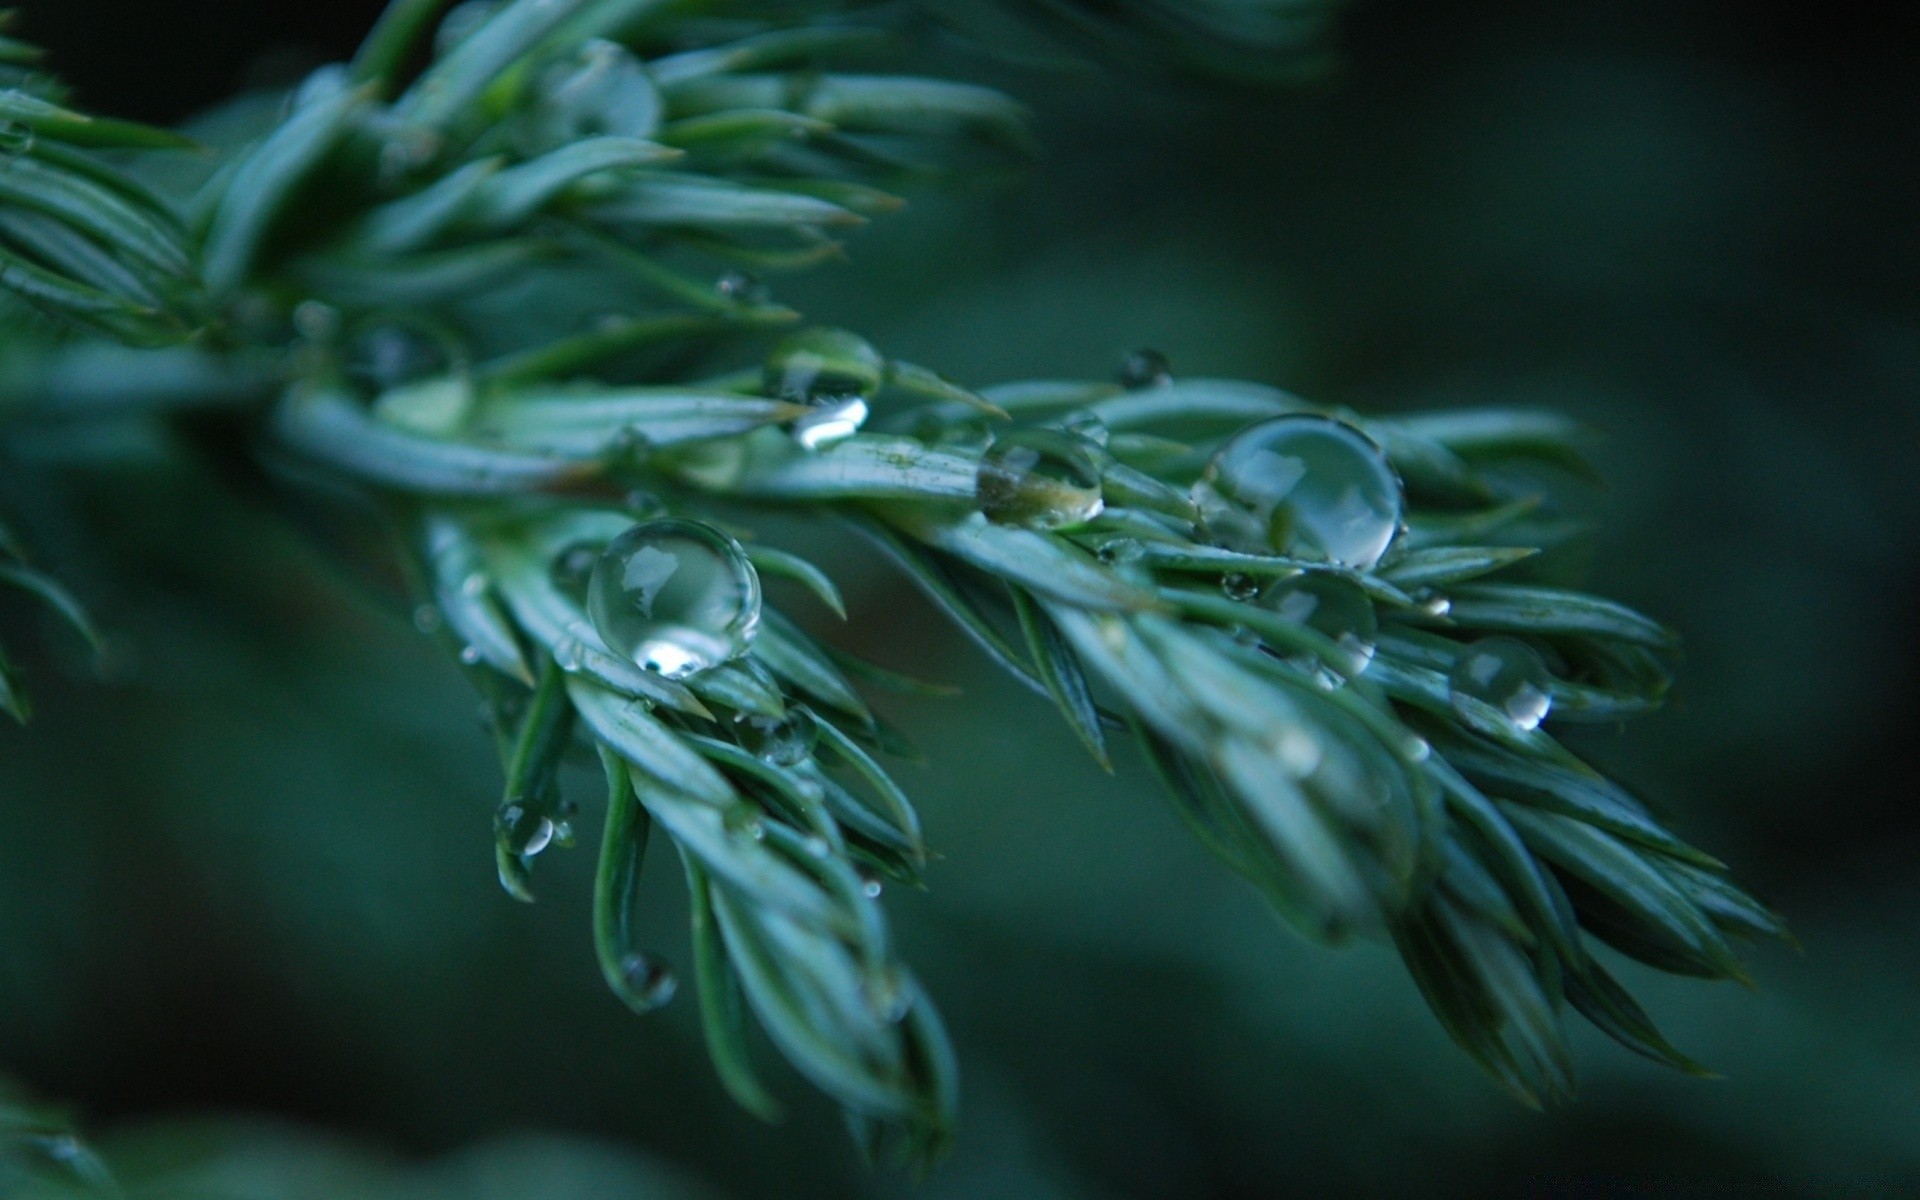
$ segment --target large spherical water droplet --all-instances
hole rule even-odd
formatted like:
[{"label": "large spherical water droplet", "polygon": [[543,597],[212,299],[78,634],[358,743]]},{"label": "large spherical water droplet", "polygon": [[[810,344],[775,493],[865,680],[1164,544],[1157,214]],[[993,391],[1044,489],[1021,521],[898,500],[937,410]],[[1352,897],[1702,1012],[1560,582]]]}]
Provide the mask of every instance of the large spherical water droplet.
[{"label": "large spherical water droplet", "polygon": [[1206,535],[1218,544],[1251,553],[1281,553],[1363,569],[1373,567],[1385,553],[1398,528],[1403,507],[1399,479],[1379,447],[1352,426],[1326,418],[1302,414],[1271,419],[1240,432],[1219,449],[1192,490]]},{"label": "large spherical water droplet", "polygon": [[677,991],[678,978],[668,963],[653,955],[635,952],[620,959],[618,977],[613,981],[623,1001],[637,1012],[644,1013],[658,1009],[669,1003]]},{"label": "large spherical water droplet", "polygon": [[736,541],[710,524],[668,517],[636,525],[609,543],[593,570],[587,589],[587,610],[596,632],[609,648],[668,678],[678,679],[738,657],[749,648],[761,615],[761,589],[757,573]]},{"label": "large spherical water droplet", "polygon": [[764,382],[769,396],[810,406],[814,411],[793,422],[792,435],[808,450],[825,448],[858,432],[870,413],[870,401],[879,393],[886,376],[886,361],[870,343],[845,330],[814,328],[791,335],[776,346],[765,367]]},{"label": "large spherical water droplet", "polygon": [[770,717],[747,713],[738,714],[732,723],[732,733],[737,745],[773,766],[790,766],[800,763],[811,755],[817,742],[818,732],[813,718],[805,710],[793,708],[783,717]]},{"label": "large spherical water droplet", "polygon": [[1327,664],[1348,678],[1363,671],[1373,658],[1378,634],[1378,618],[1372,603],[1356,583],[1326,572],[1309,572],[1274,582],[1262,596],[1262,603],[1285,618],[1319,632],[1337,644],[1342,658]]},{"label": "large spherical water droplet", "polygon": [[1534,730],[1551,711],[1550,673],[1538,653],[1521,641],[1504,637],[1492,637],[1473,642],[1462,651],[1449,678],[1450,697],[1455,710],[1471,724],[1482,723],[1488,715],[1522,731]]},{"label": "large spherical water droplet", "polygon": [[985,517],[996,523],[1043,529],[1055,529],[1087,522],[1104,510],[1100,466],[1085,441],[1066,433],[1047,430],[1028,430],[999,437],[981,458],[976,483],[976,499]]}]

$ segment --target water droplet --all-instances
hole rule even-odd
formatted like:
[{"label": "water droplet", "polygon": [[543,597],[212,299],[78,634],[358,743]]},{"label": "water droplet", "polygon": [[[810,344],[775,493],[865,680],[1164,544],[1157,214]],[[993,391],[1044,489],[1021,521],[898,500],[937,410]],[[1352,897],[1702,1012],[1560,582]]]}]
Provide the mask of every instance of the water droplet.
[{"label": "water droplet", "polygon": [[1107,447],[1110,441],[1110,431],[1104,421],[1092,412],[1077,411],[1069,414],[1060,419],[1059,426],[1063,431],[1083,439],[1096,446]]},{"label": "water droplet", "polygon": [[1120,383],[1129,390],[1138,390],[1170,384],[1172,380],[1170,363],[1166,355],[1157,350],[1144,348],[1128,354],[1123,361],[1119,374]]},{"label": "water droplet", "polygon": [[864,398],[852,397],[834,401],[814,404],[813,411],[795,420],[790,427],[794,437],[806,450],[820,450],[845,440],[858,432],[870,413],[870,406]]},{"label": "water droplet", "polygon": [[766,839],[766,828],[758,811],[749,805],[742,804],[727,810],[723,817],[723,823],[728,832],[738,837],[757,842]]},{"label": "water droplet", "polygon": [[586,646],[580,638],[572,636],[565,636],[552,647],[552,655],[555,663],[562,671],[571,673],[579,671],[584,664]]},{"label": "water droplet", "polygon": [[774,348],[763,371],[766,390],[773,397],[801,403],[815,403],[855,396],[869,398],[879,393],[886,374],[886,361],[870,343],[847,331],[829,328],[812,328],[790,335]]},{"label": "water droplet", "polygon": [[431,605],[422,605],[413,610],[413,623],[417,630],[424,634],[435,634],[442,626],[442,616],[438,609]]},{"label": "water droplet", "polygon": [[566,820],[554,821],[552,827],[553,831],[550,840],[551,844],[564,849],[574,847],[576,840],[576,833],[573,824]]},{"label": "water droplet", "polygon": [[1139,562],[1146,557],[1146,547],[1139,539],[1121,536],[1109,538],[1099,543],[1096,549],[1096,555],[1101,561],[1110,565],[1123,566]]},{"label": "water droplet", "polygon": [[1366,570],[1380,561],[1398,529],[1402,505],[1400,482],[1384,454],[1368,437],[1343,422],[1302,414],[1277,418],[1251,426],[1225,443],[1208,464],[1192,492],[1207,537],[1217,544],[1251,553],[1283,553]]},{"label": "water droplet", "polygon": [[1410,734],[1403,739],[1402,748],[1402,754],[1409,761],[1415,763],[1425,762],[1430,758],[1432,750],[1430,743],[1423,738]]},{"label": "water droplet", "polygon": [[804,849],[810,856],[820,860],[828,857],[831,851],[831,846],[824,838],[817,835],[809,835],[804,842]]},{"label": "water droplet", "polygon": [[35,144],[36,136],[35,131],[29,126],[20,121],[7,120],[0,122],[0,154],[17,157],[29,153]]},{"label": "water droplet", "polygon": [[1222,577],[1221,584],[1222,592],[1230,599],[1243,602],[1251,601],[1259,597],[1261,590],[1260,580],[1246,574],[1230,573]]},{"label": "water droplet", "polygon": [[791,335],[776,346],[764,367],[765,390],[775,398],[812,406],[815,411],[793,422],[792,433],[805,449],[818,450],[855,434],[870,414],[870,400],[879,393],[886,375],[886,360],[865,340],[843,330],[816,327]]},{"label": "water droplet", "polygon": [[883,893],[884,889],[882,882],[878,878],[870,876],[863,876],[861,886],[862,895],[870,899],[879,899]]},{"label": "water droplet", "polygon": [[790,708],[784,717],[770,717],[742,712],[736,716],[731,727],[734,739],[741,748],[770,764],[783,767],[798,764],[811,755],[817,741],[817,727],[812,716],[802,708]]},{"label": "water droplet", "polygon": [[1451,611],[1451,600],[1433,588],[1423,588],[1415,591],[1411,596],[1418,611],[1428,617],[1444,617]]},{"label": "water droplet", "polygon": [[1520,731],[1534,730],[1548,714],[1551,707],[1550,673],[1537,652],[1523,642],[1507,637],[1490,637],[1475,642],[1463,649],[1449,678],[1450,696],[1454,707],[1470,724],[1489,707],[1495,716]]},{"label": "water droplet", "polygon": [[468,645],[463,647],[459,653],[459,658],[462,663],[469,666],[476,666],[482,661],[482,654],[476,646]]},{"label": "water droplet", "polygon": [[606,546],[592,572],[587,589],[587,609],[594,628],[607,647],[670,679],[680,679],[745,654],[757,630],[761,608],[761,588],[757,573],[736,540],[704,522],[667,517],[635,525]]},{"label": "water droplet", "polygon": [[559,551],[551,561],[550,576],[555,586],[564,594],[584,604],[589,582],[605,548],[600,542],[582,541],[570,544]]},{"label": "water droplet", "polygon": [[651,954],[635,952],[624,956],[619,962],[619,989],[622,999],[637,1012],[653,1011],[669,1003],[677,991],[678,979],[672,968],[665,960]]},{"label": "water droplet", "polygon": [[1264,605],[1285,618],[1319,632],[1335,642],[1341,651],[1342,659],[1326,664],[1349,678],[1363,671],[1373,658],[1379,628],[1377,614],[1371,601],[1356,583],[1332,574],[1314,571],[1275,581],[1261,598]]},{"label": "water droplet", "polygon": [[755,305],[767,303],[770,294],[766,284],[756,276],[740,270],[729,270],[721,275],[716,282],[716,290],[722,297],[740,304]]},{"label": "water droplet", "polygon": [[547,848],[554,838],[556,827],[550,818],[519,804],[511,804],[499,809],[495,817],[495,832],[502,845],[511,852],[527,858],[538,855]]},{"label": "water droplet", "polygon": [[344,368],[349,378],[374,393],[382,393],[411,384],[446,375],[454,371],[456,354],[445,340],[411,325],[383,322],[356,332],[348,342],[344,357]]},{"label": "water droplet", "polygon": [[1012,433],[997,439],[981,459],[976,482],[976,499],[984,515],[995,523],[1053,530],[1090,521],[1104,509],[1100,467],[1084,440],[1057,431],[1033,429]]}]

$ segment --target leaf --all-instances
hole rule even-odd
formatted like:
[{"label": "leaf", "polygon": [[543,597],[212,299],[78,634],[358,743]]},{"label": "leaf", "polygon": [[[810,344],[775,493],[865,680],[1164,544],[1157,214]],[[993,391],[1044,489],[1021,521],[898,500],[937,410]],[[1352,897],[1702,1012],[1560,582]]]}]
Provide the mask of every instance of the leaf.
[{"label": "leaf", "polygon": [[753,650],[753,657],[770,671],[802,692],[870,726],[874,719],[871,710],[835,665],[831,657],[801,630],[776,611],[768,609],[762,612],[762,626]]},{"label": "leaf", "polygon": [[1013,588],[1011,593],[1031,657],[1054,700],[1076,735],[1101,767],[1111,774],[1113,769],[1106,745],[1100,715],[1093,701],[1089,684],[1076,656],[1046,612],[1021,589]]},{"label": "leaf", "polygon": [[478,545],[456,518],[444,513],[429,514],[424,525],[424,547],[437,606],[450,627],[478,659],[531,687],[535,681],[513,628],[490,597],[491,582],[485,574]]},{"label": "leaf", "polygon": [[443,129],[473,110],[482,93],[514,62],[536,47],[543,38],[582,7],[583,0],[513,0],[429,68],[394,105],[394,115],[403,124]]},{"label": "leaf", "polygon": [[[552,838],[552,825],[559,820],[557,771],[571,732],[575,712],[568,702],[563,672],[550,661],[544,668],[507,763],[505,792],[495,816],[496,857],[501,885],[513,898],[531,903],[529,859]],[[545,825],[545,836],[528,834],[533,825]],[[522,848],[537,841],[538,845],[531,851]]]},{"label": "leaf", "polygon": [[958,517],[926,508],[911,508],[901,505],[874,506],[892,524],[921,541],[991,574],[1018,582],[1040,596],[1091,610],[1147,610],[1161,607],[1155,595],[1103,567],[1092,556],[1065,541],[1030,529],[993,525],[977,512]]},{"label": "leaf", "polygon": [[626,764],[603,745],[600,754],[608,783],[607,811],[594,885],[593,918],[596,953],[606,983],[637,1014],[647,1014],[663,1003],[662,997],[635,986],[631,971],[636,958],[644,953],[635,928],[635,914],[639,904],[639,883],[652,822],[645,808],[638,803]]},{"label": "leaf", "polygon": [[830,721],[824,718],[815,718],[823,744],[849,766],[871,787],[894,826],[904,835],[910,852],[916,862],[923,862],[925,857],[922,827],[918,816],[907,796],[876,761],[857,744]]},{"label": "leaf", "polygon": [[581,205],[580,215],[598,223],[619,226],[683,227],[711,230],[783,228],[810,229],[865,225],[867,218],[834,203],[782,189],[744,186],[724,179],[685,173],[638,172],[608,195]]},{"label": "leaf", "polygon": [[102,636],[78,600],[59,582],[43,572],[16,564],[0,563],[0,586],[10,586],[33,595],[49,608],[70,628],[84,638],[94,653],[98,655],[103,646]]},{"label": "leaf", "polygon": [[78,146],[102,149],[164,150],[194,149],[198,145],[191,139],[171,131],[131,122],[93,116],[73,111],[16,88],[0,91],[0,121],[27,128],[37,137],[47,138]]},{"label": "leaf", "polygon": [[714,807],[727,807],[737,800],[736,792],[728,782],[674,732],[648,713],[644,703],[629,700],[576,675],[566,680],[566,689],[583,721],[595,735],[639,771],[669,790]]},{"label": "leaf", "polygon": [[783,1107],[765,1089],[751,1063],[744,1004],[738,978],[726,954],[706,874],[693,857],[683,852],[681,856],[688,882],[695,977],[697,982],[703,1030],[711,1059],[723,1085],[736,1102],[762,1120],[773,1123],[784,1119]]},{"label": "leaf", "polygon": [[460,443],[407,432],[375,420],[344,393],[324,387],[298,387],[273,410],[272,430],[284,445],[306,457],[379,485],[422,494],[448,496],[494,496],[561,489],[597,473],[597,463]]},{"label": "leaf", "polygon": [[504,232],[520,226],[573,185],[589,177],[626,168],[638,167],[680,157],[683,152],[648,141],[627,137],[599,137],[579,141],[484,178],[460,214],[462,221],[486,232]]},{"label": "leaf", "polygon": [[383,204],[369,211],[345,241],[356,251],[381,256],[406,254],[428,247],[475,205],[484,185],[505,167],[507,160],[499,155],[467,162],[410,195]]},{"label": "leaf", "polygon": [[474,430],[510,446],[583,460],[611,454],[626,444],[660,447],[745,433],[762,426],[791,420],[808,412],[805,407],[781,401],[694,390],[661,387],[605,388],[575,386],[523,387],[497,392],[483,403],[474,420]]},{"label": "leaf", "polygon": [[1626,606],[1591,595],[1552,588],[1496,583],[1466,584],[1452,590],[1449,619],[1460,627],[1540,635],[1575,634],[1614,639],[1655,648],[1672,646],[1677,640],[1675,633]]},{"label": "leaf", "polygon": [[775,548],[762,545],[747,545],[745,549],[748,559],[761,575],[790,579],[803,585],[818,599],[844,621],[848,616],[844,601],[837,587],[828,575],[816,565],[801,557]]},{"label": "leaf", "polygon": [[301,185],[362,117],[374,88],[367,83],[318,98],[300,108],[239,161],[216,206],[203,244],[201,274],[214,294],[228,294],[240,285],[254,266],[264,240]]},{"label": "leaf", "polygon": [[1395,556],[1381,567],[1380,574],[1399,588],[1410,590],[1420,587],[1446,586],[1500,571],[1539,552],[1535,547],[1489,547],[1443,546],[1409,551]]}]

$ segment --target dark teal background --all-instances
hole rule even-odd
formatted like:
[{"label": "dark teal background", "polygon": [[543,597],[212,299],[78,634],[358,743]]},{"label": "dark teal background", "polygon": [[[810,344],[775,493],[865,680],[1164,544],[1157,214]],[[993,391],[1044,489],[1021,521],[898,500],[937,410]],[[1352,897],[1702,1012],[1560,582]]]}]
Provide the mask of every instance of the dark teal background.
[{"label": "dark teal background", "polygon": [[[1633,973],[1672,1038],[1727,1078],[1685,1080],[1582,1037],[1583,1099],[1544,1116],[1514,1106],[1448,1045],[1388,951],[1305,946],[1196,848],[1129,760],[1116,781],[1096,772],[1039,702],[994,680],[925,607],[851,545],[820,545],[849,590],[858,634],[833,634],[881,661],[967,684],[965,698],[890,704],[934,766],[901,770],[942,853],[929,894],[893,898],[905,945],[955,1027],[967,1089],[959,1149],[925,1196],[1224,1197],[1754,1192],[1920,1194],[1920,843],[1913,771],[1920,574],[1919,80],[1908,35],[1868,6],[1375,1],[1350,11],[1336,72],[1311,88],[1262,91],[1115,73],[999,73],[1034,106],[1048,157],[1017,185],[930,195],[856,239],[851,263],[779,287],[779,296],[963,381],[1110,372],[1124,350],[1155,344],[1185,373],[1243,375],[1367,409],[1543,403],[1605,430],[1592,581],[1681,628],[1689,646],[1674,710],[1589,748],[1788,916],[1806,949],[1761,952],[1757,992]],[[710,1077],[689,1004],[637,1022],[599,984],[587,930],[588,853],[543,857],[539,906],[514,905],[493,883],[488,838],[497,774],[461,679],[394,607],[169,452],[125,469],[63,473],[95,549],[55,563],[114,633],[106,682],[87,680],[55,636],[27,659],[41,717],[0,738],[0,1064],[82,1116],[135,1163],[199,1144],[173,1122],[224,1113],[285,1123],[411,1163],[540,1130],[534,1183],[498,1195],[641,1195],[645,1156],[740,1196],[905,1195],[909,1182],[860,1170],[827,1105],[784,1076],[795,1118],[767,1130],[729,1106]],[[20,22],[93,106],[173,120],[253,79],[347,52],[377,5],[28,0]],[[248,1137],[261,1176],[319,1178],[315,1143]],[[654,861],[657,941],[684,960],[677,871]],[[0,617],[17,647],[30,613],[9,602]],[[832,619],[781,593],[819,631]]]}]

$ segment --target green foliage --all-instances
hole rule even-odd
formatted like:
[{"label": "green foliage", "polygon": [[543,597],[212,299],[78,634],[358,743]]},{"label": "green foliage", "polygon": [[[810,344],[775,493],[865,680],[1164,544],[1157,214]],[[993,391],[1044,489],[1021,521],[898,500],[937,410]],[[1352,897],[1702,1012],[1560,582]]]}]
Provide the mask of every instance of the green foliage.
[{"label": "green foliage", "polygon": [[[370,500],[401,543],[423,610],[487,701],[507,783],[495,824],[502,885],[532,900],[537,856],[575,840],[559,767],[584,745],[606,765],[607,799],[593,938],[610,986],[636,1011],[661,1003],[673,984],[632,931],[637,878],[650,841],[672,847],[686,873],[701,1020],[720,1079],[745,1108],[771,1119],[780,1108],[753,1065],[748,1014],[796,1069],[840,1103],[863,1150],[930,1164],[952,1137],[958,1072],[932,1000],[899,956],[879,898],[885,885],[921,886],[929,852],[918,814],[881,761],[903,747],[849,677],[891,682],[768,607],[748,655],[681,678],[646,669],[605,642],[585,606],[581,566],[638,519],[669,513],[713,521],[741,539],[760,572],[796,579],[845,615],[826,573],[760,536],[769,517],[840,521],[865,536],[1000,666],[1051,701],[1103,766],[1128,729],[1196,835],[1307,937],[1390,940],[1452,1037],[1523,1101],[1554,1102],[1573,1091],[1562,1013],[1568,1006],[1630,1049],[1695,1072],[1593,953],[1602,944],[1673,973],[1741,979],[1740,943],[1782,934],[1778,920],[1556,735],[1654,710],[1667,693],[1673,635],[1646,617],[1556,578],[1570,534],[1551,479],[1584,470],[1581,430],[1547,413],[1489,410],[1372,419],[1248,383],[1170,377],[1144,357],[1117,381],[1040,381],[970,391],[839,330],[807,327],[748,272],[790,272],[838,255],[841,235],[898,206],[890,187],[1002,165],[1031,150],[1019,103],[973,83],[852,72],[883,29],[823,6],[733,3],[722,21],[646,0],[528,0],[455,8],[396,0],[352,64],[315,71],[276,111],[240,104],[227,128],[251,127],[196,172],[113,165],[86,148],[177,152],[172,136],[83,116],[21,89],[0,108],[20,144],[0,165],[6,285],[64,325],[18,333],[1,410],[22,424],[194,409],[258,438],[262,460],[296,493],[320,479]],[[1378,562],[1217,543],[1198,489],[1222,443],[1252,423],[1281,418],[1337,419],[1379,448],[1405,495],[1404,527]],[[1320,10],[1227,3],[1125,6],[1125,28],[1287,44]],[[1514,719],[1453,683],[1487,635],[1514,639],[1544,664],[1549,723]],[[1263,595],[1304,580],[1350,590],[1365,613],[1367,656]],[[742,735],[754,723],[805,722],[817,740],[799,757],[757,754]],[[12,556],[0,573],[86,630],[68,594]],[[827,407],[858,405],[844,440],[810,437]],[[0,702],[24,716],[16,685],[0,662]],[[1040,5],[1077,23],[1086,9]]]}]

